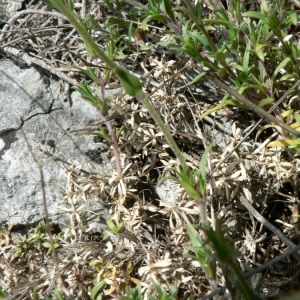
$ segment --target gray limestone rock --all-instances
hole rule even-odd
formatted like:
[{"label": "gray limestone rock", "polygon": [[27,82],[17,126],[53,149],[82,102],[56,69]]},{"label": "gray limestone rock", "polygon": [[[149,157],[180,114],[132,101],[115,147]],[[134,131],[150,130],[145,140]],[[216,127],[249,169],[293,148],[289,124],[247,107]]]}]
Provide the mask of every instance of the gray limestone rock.
[{"label": "gray limestone rock", "polygon": [[[95,173],[113,170],[110,153],[98,151],[99,147],[92,136],[75,136],[70,130],[84,127],[93,123],[101,121],[101,116],[94,107],[82,99],[76,91],[71,94],[71,103],[60,101],[59,84],[46,78],[35,69],[31,67],[21,68],[8,60],[0,61],[0,175],[0,224],[26,224],[36,222],[43,219],[44,215],[40,174],[27,145],[24,137],[24,133],[37,160],[42,163],[45,179],[46,198],[51,219],[55,222],[65,222],[66,218],[62,214],[61,206],[65,205],[62,201],[64,194],[66,178],[60,175],[63,169],[61,164],[48,157],[43,156],[40,150],[44,148],[55,156],[70,161],[76,165],[85,163],[85,169]],[[87,208],[90,210],[102,208],[101,203],[94,203],[94,207]],[[97,157],[90,157],[94,150]]]},{"label": "gray limestone rock", "polygon": [[2,24],[4,22],[8,21],[9,18],[13,16],[16,12],[22,9],[22,7],[24,0],[0,0],[0,24]]}]

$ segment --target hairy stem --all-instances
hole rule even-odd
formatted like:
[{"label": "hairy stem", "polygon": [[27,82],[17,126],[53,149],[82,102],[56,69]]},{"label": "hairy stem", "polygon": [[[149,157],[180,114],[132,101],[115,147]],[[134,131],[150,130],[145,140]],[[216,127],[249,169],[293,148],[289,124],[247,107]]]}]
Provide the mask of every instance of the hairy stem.
[{"label": "hairy stem", "polygon": [[185,162],[185,159],[177,145],[173,138],[168,129],[165,125],[163,121],[151,103],[148,96],[144,93],[140,96],[136,98],[146,107],[150,114],[157,124],[164,135],[167,141],[171,148],[174,152],[180,163],[183,166]]},{"label": "hairy stem", "polygon": [[[104,53],[84,27],[77,19],[73,13],[59,0],[52,0],[51,2],[66,16],[86,42],[97,56],[102,59],[109,68],[119,76],[125,76],[131,80],[138,79],[131,74],[130,78],[128,77],[129,73],[123,70]],[[139,88],[135,93],[136,98],[143,103],[165,136],[170,146],[179,160],[182,166],[184,164],[185,160],[174,140],[161,118],[149,100],[148,96]]]},{"label": "hairy stem", "polygon": [[110,136],[111,138],[111,143],[113,150],[116,161],[116,164],[119,177],[123,176],[122,175],[122,170],[120,157],[118,147],[118,140],[116,136],[112,125],[110,121],[105,122],[106,125]]},{"label": "hairy stem", "polygon": [[209,226],[208,218],[207,213],[207,202],[205,197],[201,197],[197,202],[199,207],[199,212],[201,220],[203,227],[208,228]]}]

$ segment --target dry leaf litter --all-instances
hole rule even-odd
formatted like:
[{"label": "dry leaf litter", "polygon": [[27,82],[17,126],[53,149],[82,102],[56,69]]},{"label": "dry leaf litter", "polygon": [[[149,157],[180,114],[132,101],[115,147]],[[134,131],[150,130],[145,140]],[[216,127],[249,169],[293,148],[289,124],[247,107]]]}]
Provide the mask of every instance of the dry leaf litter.
[{"label": "dry leaf litter", "polygon": [[[135,100],[120,92],[110,99],[110,115],[118,115],[112,121],[116,129],[125,126],[118,141],[123,171],[121,179],[114,170],[105,174],[91,174],[82,166],[61,164],[67,176],[66,194],[62,202],[62,207],[69,216],[71,222],[55,239],[61,245],[58,249],[60,272],[71,295],[78,299],[88,299],[91,288],[102,279],[106,279],[105,299],[111,299],[126,294],[123,287],[140,283],[146,300],[148,293],[154,293],[153,280],[167,290],[176,283],[180,284],[179,293],[182,300],[189,295],[200,297],[209,291],[209,285],[198,263],[187,256],[190,243],[182,214],[186,215],[192,224],[199,224],[199,209],[196,203],[187,196],[179,185],[169,180],[157,188],[157,179],[169,174],[170,169],[177,166],[177,161],[162,134],[144,107]],[[283,231],[285,236],[295,241],[295,225],[298,213],[298,173],[300,160],[296,157],[292,159],[286,152],[273,148],[266,148],[264,141],[270,136],[262,134],[256,141],[253,137],[247,138],[211,176],[208,182],[208,209],[212,225],[215,218],[223,218],[225,226],[229,226],[228,239],[235,239],[235,246],[240,252],[238,263],[242,270],[246,272],[285,251],[286,245],[262,225],[240,202],[239,194],[244,193],[257,211]],[[186,58],[156,46],[155,42],[161,38],[155,27],[146,39],[152,50],[137,52],[135,46],[120,63],[140,78],[153,103],[184,154],[190,167],[197,168],[204,148],[212,142],[216,143],[208,158],[208,174],[232,151],[249,127],[258,120],[251,112],[224,108],[203,122],[197,122],[198,115],[215,105],[221,93],[211,85],[202,83],[191,89],[186,86],[193,71],[193,65]],[[14,59],[39,67],[46,72],[61,79],[63,90],[67,85],[66,100],[70,88],[82,80],[84,76],[70,66],[93,66],[103,70],[103,62],[88,58],[81,38],[60,13],[52,11],[40,2],[31,1],[25,10],[18,12],[10,21],[8,31],[2,31],[1,42],[7,55]],[[10,299],[31,299],[33,287],[39,283],[42,287],[40,293],[45,297],[52,294],[55,283],[52,257],[34,248],[28,253],[27,262],[21,257],[14,257],[16,244],[8,231],[3,231],[1,238],[0,263],[0,285],[11,295]],[[262,279],[262,287],[271,295],[294,288],[299,271],[291,258],[271,267],[262,278],[258,275],[250,280],[253,286]],[[95,221],[101,217],[101,213],[90,212],[86,207],[94,201],[101,201],[110,206],[110,221],[122,229],[118,232],[95,233]],[[100,24],[105,24],[105,11],[96,5],[86,8]],[[107,88],[115,88],[121,86],[113,74]],[[99,45],[105,45],[100,31],[92,33]],[[81,1],[75,1],[75,6],[79,13],[84,13]],[[226,283],[219,268],[218,281],[222,286]],[[109,152],[111,146],[101,140],[95,141],[106,145]],[[101,25],[101,31],[107,31],[106,25]]]}]

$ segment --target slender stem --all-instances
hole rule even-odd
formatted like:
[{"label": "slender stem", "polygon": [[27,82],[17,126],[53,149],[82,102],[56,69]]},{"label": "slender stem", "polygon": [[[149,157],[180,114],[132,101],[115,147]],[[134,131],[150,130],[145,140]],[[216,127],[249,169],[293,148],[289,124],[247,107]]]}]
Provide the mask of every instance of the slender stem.
[{"label": "slender stem", "polygon": [[[86,43],[88,43],[91,48],[95,53],[97,55],[101,58],[112,71],[120,71],[121,70],[119,66],[107,57],[107,56],[100,48],[86,30],[79,22],[74,15],[69,9],[64,6],[63,2],[56,0],[51,0],[55,5],[70,21],[74,25],[76,29],[79,33],[84,39]],[[136,91],[136,97],[144,104],[155,121],[165,136],[170,146],[179,160],[182,166],[185,160],[174,140],[167,128],[149,100],[147,95],[141,90]],[[121,75],[127,74],[124,70],[124,74]]]},{"label": "slender stem", "polygon": [[236,277],[237,281],[237,282],[240,286],[240,288],[239,288],[235,284],[236,288],[238,288],[243,295],[246,300],[251,300],[258,299],[254,292],[250,286],[250,284],[248,284],[245,278],[238,267],[236,265],[233,260],[229,263],[228,264]]},{"label": "slender stem", "polygon": [[278,236],[281,241],[291,248],[295,248],[296,246],[292,241],[285,236],[283,232],[282,232],[276,227],[272,224],[259,213],[243,195],[242,194],[239,198],[241,202],[256,219],[266,227],[273,233]]},{"label": "slender stem", "polygon": [[[299,245],[294,248],[290,249],[282,254],[260,266],[249,272],[245,274],[244,275],[245,278],[249,278],[254,275],[258,273],[260,273],[279,262],[288,257],[295,254],[295,253],[300,251],[300,245]],[[215,290],[201,298],[203,300],[208,300],[225,291],[227,287],[223,286]],[[294,257],[298,260],[298,256]]]},{"label": "slender stem", "polygon": [[60,12],[69,19],[69,20],[73,25],[84,40],[91,48],[94,53],[101,58],[101,60],[105,63],[107,67],[113,70],[113,71],[119,68],[117,64],[112,61],[105,53],[105,52],[101,50],[92,37],[87,31],[83,25],[79,22],[74,14],[66,7],[62,1],[58,0],[53,0],[51,1]]},{"label": "slender stem", "polygon": [[264,118],[274,123],[285,130],[294,135],[298,137],[300,137],[300,132],[297,131],[284,123],[276,118],[272,115],[259,107],[248,99],[218,79],[208,75],[209,78],[218,86],[226,92],[233,96],[234,97],[239,101],[243,103],[257,114],[263,118]]},{"label": "slender stem", "polygon": [[116,136],[112,125],[110,121],[105,122],[106,125],[110,136],[111,138],[111,143],[113,150],[116,161],[116,163],[118,174],[121,178],[122,174],[122,170],[120,157],[118,147],[118,140]]},{"label": "slender stem", "polygon": [[[195,9],[193,7],[190,1],[189,0],[185,0],[185,4],[186,4],[191,18],[195,23],[198,27],[200,31],[205,37],[208,42],[214,53],[217,53],[218,50],[216,45],[215,44],[212,40],[206,29],[204,25],[203,20],[201,16],[197,16],[194,12]],[[225,69],[226,69],[227,73],[231,75],[232,78],[236,78],[236,76],[234,73],[225,61],[220,62]],[[214,65],[213,68],[215,68]]]},{"label": "slender stem", "polygon": [[209,225],[207,213],[207,202],[205,197],[202,198],[201,198],[197,201],[198,203],[199,208],[199,212],[201,220],[202,225],[206,228],[209,228]]},{"label": "slender stem", "polygon": [[199,15],[198,17],[195,13],[195,9],[192,5],[190,1],[191,0],[186,0],[184,1],[188,9],[189,15],[191,18],[196,24],[207,40],[210,45],[212,49],[215,53],[217,52],[217,48],[216,46],[210,37],[203,24],[202,17]]},{"label": "slender stem", "polygon": [[174,152],[176,156],[179,160],[181,165],[183,166],[185,162],[185,159],[177,145],[173,138],[168,129],[165,125],[163,121],[151,103],[148,96],[144,93],[140,96],[136,98],[147,108],[147,109],[164,135],[167,141]]},{"label": "slender stem", "polygon": [[[116,164],[119,177],[121,178],[122,174],[122,169],[119,151],[118,146],[118,139],[115,133],[115,131],[114,127],[108,117],[108,113],[107,111],[108,109],[106,105],[99,106],[102,108],[101,115],[106,119],[105,123],[111,139],[111,143],[116,161]],[[105,100],[105,81],[102,76],[100,71],[99,73],[100,85],[99,95],[100,100],[101,98],[102,104]]]},{"label": "slender stem", "polygon": [[36,157],[33,152],[32,148],[23,130],[21,128],[21,131],[24,137],[24,139],[30,154],[32,157],[39,171],[40,175],[41,184],[42,198],[45,216],[45,219],[46,229],[49,239],[53,261],[55,266],[55,272],[57,276],[59,286],[67,296],[68,295],[70,294],[64,285],[62,277],[60,273],[59,266],[59,262],[57,254],[53,237],[50,225],[50,222],[46,197],[45,184],[43,168],[42,163],[38,161]]}]

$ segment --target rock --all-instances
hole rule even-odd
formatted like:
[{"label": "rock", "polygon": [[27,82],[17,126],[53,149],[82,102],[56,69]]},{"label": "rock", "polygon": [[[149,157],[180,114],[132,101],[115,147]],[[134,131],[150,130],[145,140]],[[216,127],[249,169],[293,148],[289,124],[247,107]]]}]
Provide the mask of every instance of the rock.
[{"label": "rock", "polygon": [[[77,92],[71,93],[71,103],[62,102],[58,82],[49,80],[32,67],[22,68],[7,60],[0,62],[0,115],[1,119],[0,132],[0,225],[33,223],[44,219],[44,213],[40,174],[24,138],[24,133],[37,161],[42,162],[45,180],[46,199],[50,216],[54,222],[68,222],[66,217],[63,213],[61,207],[68,205],[62,202],[65,193],[66,177],[59,177],[63,170],[62,165],[50,158],[42,155],[40,149],[44,147],[55,156],[71,162],[75,165],[84,164],[86,170],[97,173],[115,169],[108,151],[103,152],[99,145],[95,144],[93,136],[76,136],[69,130],[80,128],[101,121],[101,116],[93,106],[82,99]],[[89,210],[104,208],[101,204],[97,202]],[[97,157],[91,157],[91,153],[96,153]],[[107,210],[103,210],[104,215],[108,214]],[[102,164],[96,163],[102,160]]]},{"label": "rock", "polygon": [[22,9],[24,1],[25,0],[0,0],[0,24],[3,24],[3,20],[5,23],[11,17],[18,11]]}]

